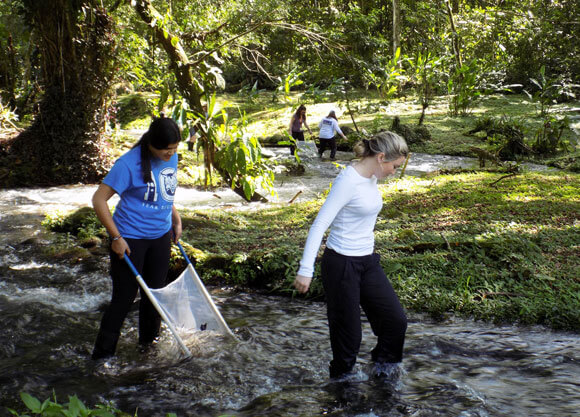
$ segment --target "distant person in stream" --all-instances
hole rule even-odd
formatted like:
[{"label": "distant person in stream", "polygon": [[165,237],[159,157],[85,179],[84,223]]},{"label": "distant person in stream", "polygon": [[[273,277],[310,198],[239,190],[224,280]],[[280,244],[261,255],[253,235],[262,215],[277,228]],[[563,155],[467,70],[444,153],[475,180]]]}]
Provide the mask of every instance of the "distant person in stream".
[{"label": "distant person in stream", "polygon": [[[289,134],[297,141],[305,141],[304,132],[302,126],[306,127],[311,136],[312,132],[310,128],[307,123],[306,116],[306,108],[304,105],[300,105],[295,112],[292,117],[290,121],[289,130]],[[295,147],[291,145],[290,150],[290,154],[294,156]]]},{"label": "distant person in stream", "polygon": [[327,147],[331,148],[330,149],[330,159],[335,161],[337,146],[336,142],[335,133],[337,133],[346,140],[346,138],[339,126],[337,118],[335,111],[330,111],[328,115],[319,122],[319,129],[320,127],[319,138],[320,142],[319,153],[320,158],[322,158],[324,152]]},{"label": "distant person in stream", "polygon": [[[133,148],[119,158],[94,194],[92,200],[96,214],[110,236],[110,272],[112,280],[112,296],[111,301],[103,316],[92,355],[93,360],[114,356],[122,325],[137,294],[139,287],[137,280],[123,258],[127,255],[150,288],[160,288],[165,286],[169,265],[171,241],[178,241],[182,232],[181,218],[173,203],[177,185],[177,169],[178,157],[176,153],[181,137],[178,125],[170,118],[161,117],[153,120],[148,130]],[[139,309],[139,344],[143,351],[152,344],[159,333],[161,318],[146,295],[142,291]],[[110,212],[108,200],[116,194],[121,197],[112,216]]]},{"label": "distant person in stream", "polygon": [[406,315],[393,288],[381,267],[379,254],[374,253],[374,227],[383,203],[377,181],[395,173],[396,169],[403,164],[409,151],[404,139],[392,132],[381,132],[371,139],[358,142],[354,148],[355,155],[360,159],[340,173],[333,183],[327,198],[310,228],[294,286],[301,293],[306,293],[310,287],[316,258],[325,232],[330,228],[321,262],[321,278],[326,297],[330,339],[333,357],[329,369],[331,378],[338,378],[349,373],[354,367],[361,343],[362,335],[360,311],[361,306],[378,341],[371,353],[375,375],[391,376],[398,371],[398,363],[402,361],[403,348],[407,324]]}]

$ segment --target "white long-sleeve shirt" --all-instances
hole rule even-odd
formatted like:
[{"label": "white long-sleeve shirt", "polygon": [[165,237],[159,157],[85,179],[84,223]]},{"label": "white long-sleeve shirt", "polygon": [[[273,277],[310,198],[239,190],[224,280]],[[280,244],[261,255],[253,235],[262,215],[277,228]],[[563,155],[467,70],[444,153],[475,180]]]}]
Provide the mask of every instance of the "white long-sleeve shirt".
[{"label": "white long-sleeve shirt", "polygon": [[332,139],[337,131],[340,135],[344,135],[343,134],[338,124],[337,120],[331,117],[326,117],[320,121],[319,124],[320,131],[319,132],[319,138],[326,139]]},{"label": "white long-sleeve shirt", "polygon": [[377,185],[377,177],[367,178],[362,176],[350,165],[337,176],[326,199],[310,229],[303,253],[298,274],[308,277],[313,277],[314,265],[325,231],[330,227],[330,231],[325,246],[343,255],[350,256],[362,256],[372,254],[374,249],[374,228],[377,216],[382,207],[382,197]]}]

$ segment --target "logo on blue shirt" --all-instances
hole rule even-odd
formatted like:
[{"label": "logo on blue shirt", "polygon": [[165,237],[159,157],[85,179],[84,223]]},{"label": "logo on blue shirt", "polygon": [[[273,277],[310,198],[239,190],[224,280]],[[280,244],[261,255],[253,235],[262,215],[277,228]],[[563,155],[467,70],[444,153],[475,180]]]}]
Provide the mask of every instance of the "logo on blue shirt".
[{"label": "logo on blue shirt", "polygon": [[167,201],[172,202],[174,198],[178,183],[177,179],[176,170],[171,167],[167,167],[162,170],[159,175],[160,184],[159,186],[161,194],[163,199]]},{"label": "logo on blue shirt", "polygon": [[147,184],[147,188],[144,197],[144,201],[155,202],[158,200],[158,194],[160,191],[162,198],[166,201],[173,202],[178,183],[175,169],[171,167],[166,167],[159,174],[159,187],[152,171],[152,181]]}]

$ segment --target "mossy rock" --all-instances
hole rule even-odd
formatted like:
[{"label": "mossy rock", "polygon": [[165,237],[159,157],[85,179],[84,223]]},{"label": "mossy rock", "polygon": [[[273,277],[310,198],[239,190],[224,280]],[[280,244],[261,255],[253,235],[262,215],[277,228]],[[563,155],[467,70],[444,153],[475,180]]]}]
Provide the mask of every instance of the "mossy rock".
[{"label": "mossy rock", "polygon": [[46,251],[46,255],[51,257],[52,259],[62,260],[74,263],[79,263],[83,261],[92,257],[92,255],[87,249],[79,247],[64,247],[60,249],[56,249],[52,248]]},{"label": "mossy rock", "polygon": [[50,230],[61,233],[68,233],[76,236],[80,230],[90,224],[99,223],[93,208],[86,206],[88,207],[83,207],[75,211],[60,221],[54,221],[48,225]]},{"label": "mossy rock", "polygon": [[275,133],[274,135],[259,139],[259,142],[264,145],[276,145],[280,142],[289,140],[287,135],[283,133]]},{"label": "mossy rock", "polygon": [[401,123],[399,117],[396,116],[394,119],[390,128],[391,131],[398,134],[404,138],[409,145],[420,143],[427,141],[431,139],[431,135],[428,129],[424,125],[418,126],[409,126]]},{"label": "mossy rock", "polygon": [[304,165],[294,162],[293,162],[286,165],[286,174],[290,176],[300,176],[305,174],[306,170]]},{"label": "mossy rock", "polygon": [[117,122],[123,127],[132,122],[140,119],[147,115],[151,114],[153,110],[152,106],[147,99],[147,98],[139,94],[130,94],[119,99],[116,106],[117,114]]},{"label": "mossy rock", "polygon": [[353,133],[355,133],[355,130],[352,128],[348,126],[345,126],[341,128],[342,132],[347,136]]},{"label": "mossy rock", "polygon": [[95,236],[91,236],[83,239],[79,241],[79,245],[84,248],[88,249],[92,249],[101,246],[103,243],[101,239],[99,237]]},{"label": "mossy rock", "polygon": [[577,173],[580,172],[580,159],[576,156],[569,156],[557,159],[549,163],[549,165],[559,169],[562,169]]},{"label": "mossy rock", "polygon": [[346,140],[341,137],[337,139],[337,149],[340,151],[348,152],[352,152],[354,146],[360,139],[359,135],[355,132],[351,131],[350,135],[347,135],[347,139]]}]

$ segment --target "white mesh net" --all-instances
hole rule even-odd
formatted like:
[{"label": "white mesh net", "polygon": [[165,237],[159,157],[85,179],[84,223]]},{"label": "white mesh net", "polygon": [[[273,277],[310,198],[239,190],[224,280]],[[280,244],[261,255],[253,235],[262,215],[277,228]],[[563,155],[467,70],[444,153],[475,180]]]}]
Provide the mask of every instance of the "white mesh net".
[{"label": "white mesh net", "polygon": [[174,328],[181,334],[189,334],[194,331],[209,330],[225,334],[230,332],[230,331],[210,297],[202,283],[196,275],[195,271],[190,264],[176,280],[164,287],[159,289],[150,289],[151,294],[154,296],[158,303],[169,319]]}]

